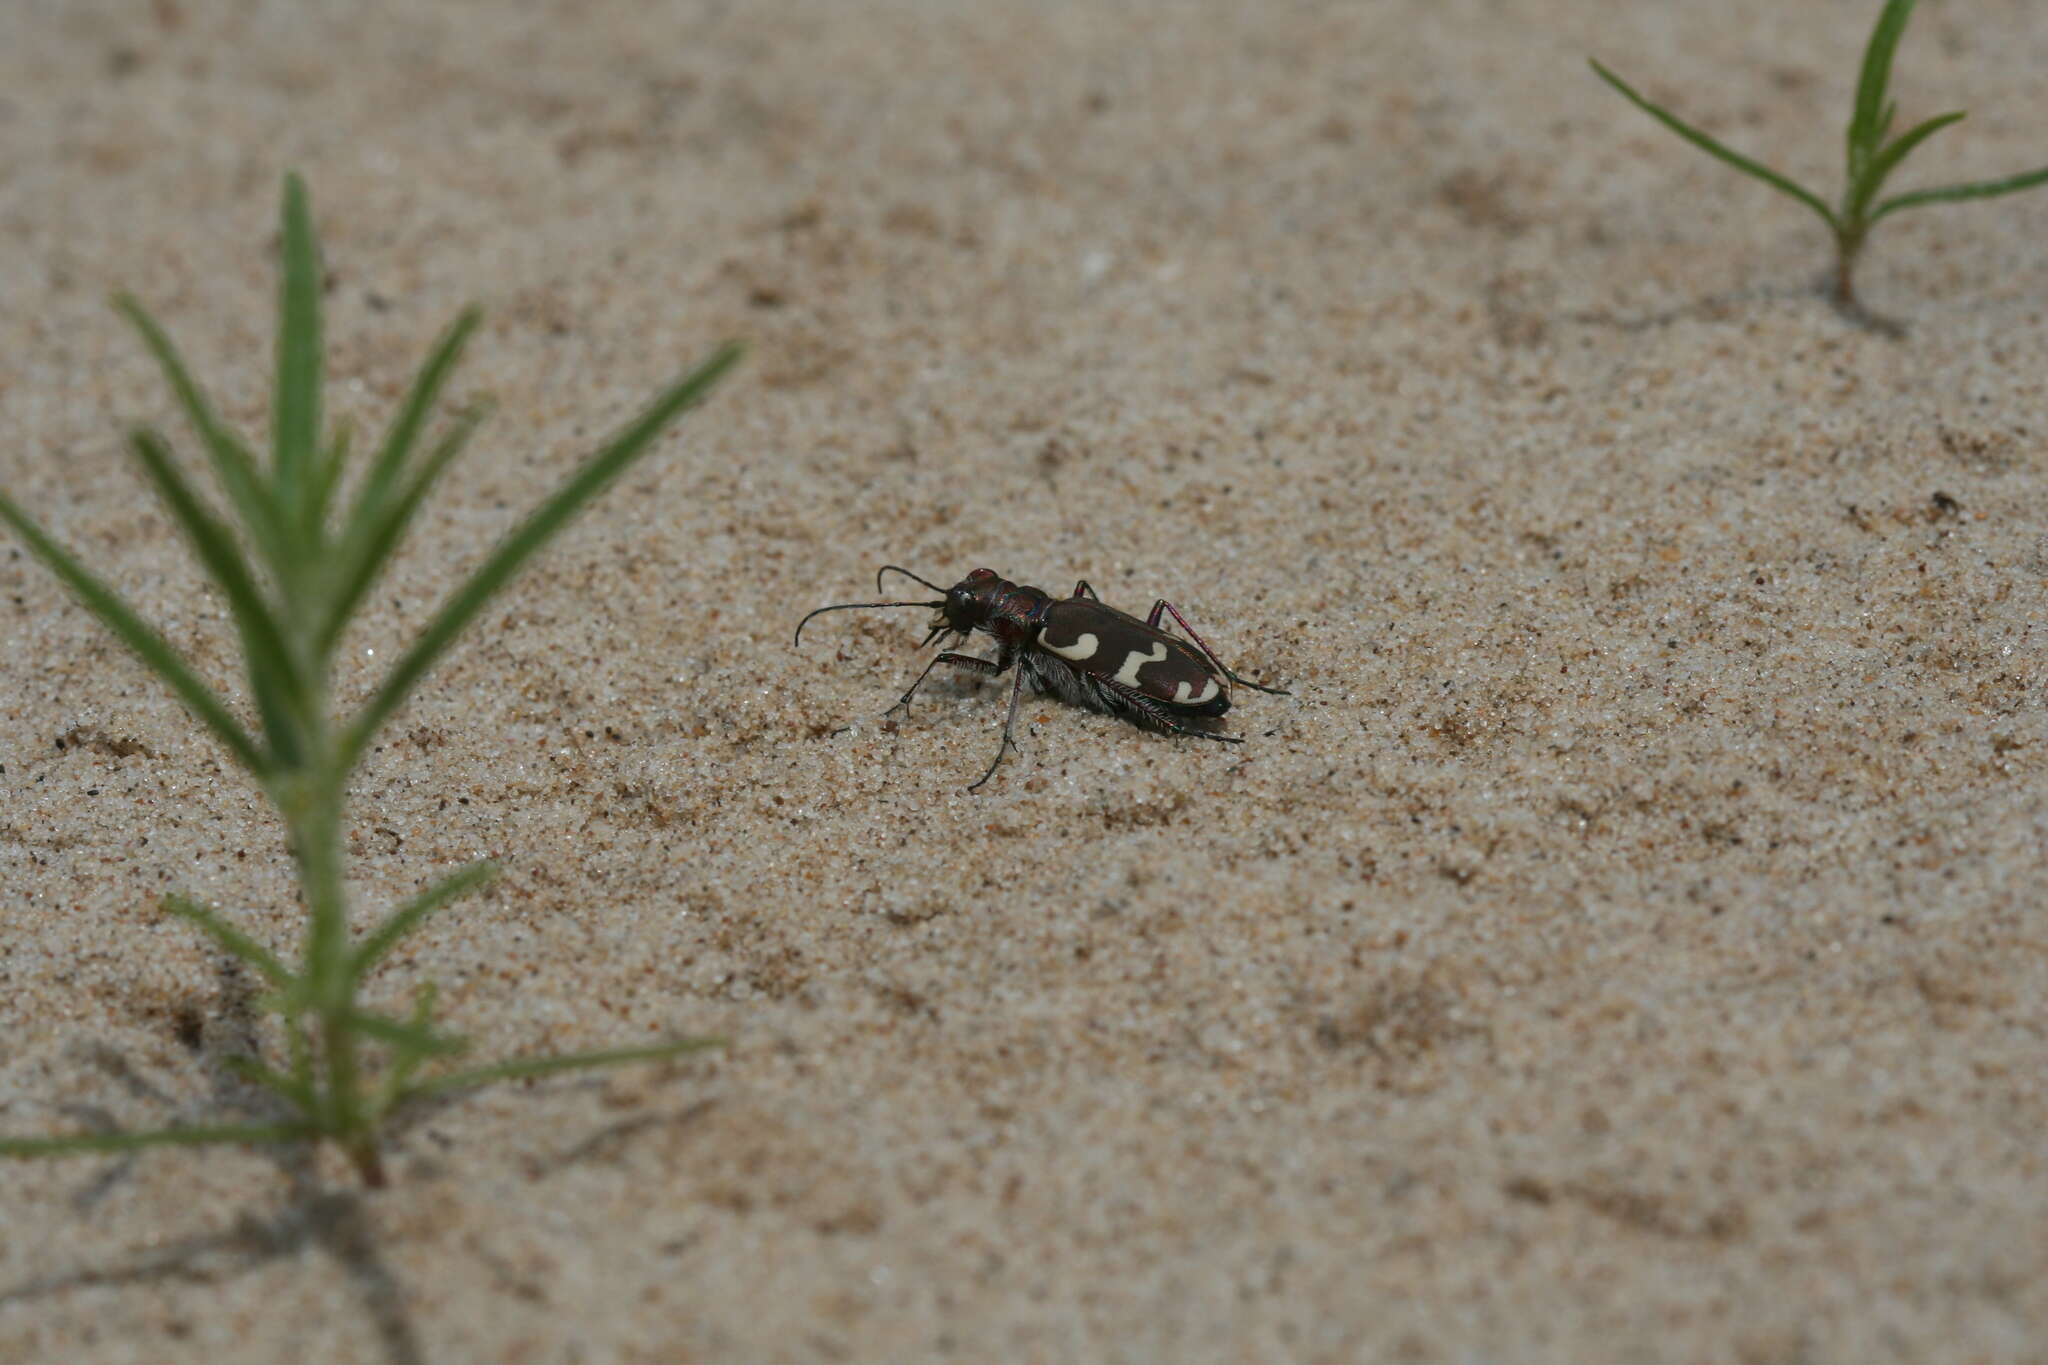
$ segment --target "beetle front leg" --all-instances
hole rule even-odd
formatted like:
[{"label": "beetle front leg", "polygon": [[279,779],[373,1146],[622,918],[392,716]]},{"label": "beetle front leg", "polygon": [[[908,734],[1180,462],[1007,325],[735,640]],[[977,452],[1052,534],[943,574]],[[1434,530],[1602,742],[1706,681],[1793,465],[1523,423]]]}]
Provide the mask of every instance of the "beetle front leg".
[{"label": "beetle front leg", "polygon": [[899,700],[882,714],[886,717],[901,708],[908,717],[912,698],[933,668],[942,663],[964,668],[989,676],[998,676],[1010,666],[1014,656],[1007,651],[995,661],[949,651],[937,655],[929,662]]},{"label": "beetle front leg", "polygon": [[966,789],[971,792],[977,790],[991,778],[1007,752],[1015,748],[1013,735],[1014,725],[1019,711],[1025,675],[1025,670],[1020,667],[1017,672],[999,746],[997,755],[981,778]]},{"label": "beetle front leg", "polygon": [[1292,695],[1285,690],[1266,686],[1244,679],[1226,667],[1211,648],[1167,599],[1161,598],[1155,602],[1146,620],[1148,626],[1158,628],[1162,613],[1169,613],[1210,662],[1230,682],[1273,695]]}]

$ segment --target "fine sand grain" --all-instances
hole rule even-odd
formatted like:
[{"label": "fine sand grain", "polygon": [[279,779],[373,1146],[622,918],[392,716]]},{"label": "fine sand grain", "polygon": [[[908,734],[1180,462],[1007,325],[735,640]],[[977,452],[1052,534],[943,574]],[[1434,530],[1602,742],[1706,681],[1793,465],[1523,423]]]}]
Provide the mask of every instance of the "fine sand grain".
[{"label": "fine sand grain", "polygon": [[[490,309],[455,397],[494,394],[499,412],[430,509],[354,637],[343,693],[359,697],[448,586],[606,430],[724,337],[751,343],[747,364],[482,619],[360,772],[351,819],[352,888],[365,917],[483,854],[506,874],[409,943],[374,988],[392,1006],[428,977],[481,1057],[722,1033],[730,1048],[677,1065],[496,1089],[420,1115],[391,1135],[392,1189],[366,1194],[334,1156],[231,1148],[0,1166],[0,1361],[2039,1361],[2048,1358],[2048,724],[2048,194],[1898,216],[1875,233],[1859,283],[1904,340],[1849,326],[1820,296],[1827,242],[1810,214],[1682,145],[1591,77],[1589,52],[1736,143],[1833,188],[1857,57],[1877,3],[1617,6],[1581,0],[1373,4],[140,4],[30,0],[0,8],[0,482],[133,598],[240,703],[227,620],[121,451],[125,424],[175,420],[161,380],[104,298],[124,286],[155,309],[244,431],[265,427],[279,178],[305,173],[328,256],[331,408],[377,430],[439,328],[469,299]],[[0,543],[0,1129],[14,1135],[227,1117],[251,1101],[218,1064],[247,1040],[249,985],[157,901],[182,889],[283,948],[300,926],[278,828],[254,788],[11,539]],[[975,566],[1140,610],[1169,595],[1235,667],[1294,693],[1239,696],[1240,747],[1175,742],[1047,700],[1025,706],[1018,755],[977,795],[1007,692],[938,678],[907,721],[878,718],[917,666],[918,612],[839,613],[788,639],[806,608],[866,597],[882,561],[950,582]],[[2037,4],[1924,5],[1899,54],[1901,119],[1972,110],[1905,170],[1902,188],[2041,164],[2048,21]]]}]

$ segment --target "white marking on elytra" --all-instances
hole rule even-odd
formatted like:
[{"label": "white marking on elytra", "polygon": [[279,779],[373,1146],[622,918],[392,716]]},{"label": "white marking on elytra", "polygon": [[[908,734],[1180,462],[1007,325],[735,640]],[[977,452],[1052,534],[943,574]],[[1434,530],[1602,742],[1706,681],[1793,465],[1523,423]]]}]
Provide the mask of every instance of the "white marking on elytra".
[{"label": "white marking on elytra", "polygon": [[1167,646],[1162,640],[1154,643],[1150,651],[1131,651],[1115,677],[1115,681],[1129,687],[1136,688],[1140,686],[1138,675],[1140,669],[1146,664],[1162,662],[1169,656]]},{"label": "white marking on elytra", "polygon": [[1065,658],[1076,661],[1084,661],[1094,656],[1098,648],[1098,637],[1092,633],[1081,633],[1071,645],[1058,644],[1042,636],[1040,642],[1048,650]]},{"label": "white marking on elytra", "polygon": [[1206,681],[1203,691],[1198,695],[1191,695],[1190,685],[1185,681],[1177,681],[1174,703],[1180,705],[1205,703],[1217,696],[1219,689],[1216,680],[1212,677]]}]

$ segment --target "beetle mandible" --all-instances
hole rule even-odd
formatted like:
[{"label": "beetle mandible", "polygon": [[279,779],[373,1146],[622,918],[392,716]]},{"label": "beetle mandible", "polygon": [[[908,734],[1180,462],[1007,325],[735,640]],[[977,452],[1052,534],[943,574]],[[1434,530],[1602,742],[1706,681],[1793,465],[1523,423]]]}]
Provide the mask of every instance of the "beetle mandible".
[{"label": "beetle mandible", "polygon": [[[948,589],[893,564],[877,570],[877,592],[886,573],[895,572],[943,595],[939,601],[846,603],[823,606],[807,614],[795,629],[799,647],[803,627],[818,614],[849,609],[923,607],[937,611],[920,649],[948,635],[963,643],[977,630],[995,638],[998,654],[993,660],[947,650],[934,657],[885,716],[901,708],[908,716],[911,700],[934,666],[943,663],[993,677],[1017,669],[998,753],[969,791],[984,786],[1014,745],[1014,727],[1025,683],[1077,705],[1116,716],[1145,729],[1225,743],[1243,743],[1242,739],[1206,727],[1230,709],[1229,683],[1277,696],[1290,693],[1244,679],[1230,670],[1169,601],[1161,597],[1143,620],[1102,603],[1085,579],[1065,598],[1055,598],[1038,588],[1014,583],[982,567]],[[1169,615],[1190,638],[1183,640],[1161,628],[1162,615]]]}]

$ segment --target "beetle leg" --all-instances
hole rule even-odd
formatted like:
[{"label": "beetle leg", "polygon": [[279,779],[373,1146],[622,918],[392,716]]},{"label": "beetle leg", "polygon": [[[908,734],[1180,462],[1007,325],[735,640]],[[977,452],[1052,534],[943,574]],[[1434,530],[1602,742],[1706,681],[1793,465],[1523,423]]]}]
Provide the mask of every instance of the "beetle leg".
[{"label": "beetle leg", "polygon": [[995,661],[949,651],[938,655],[928,662],[916,679],[896,703],[883,713],[885,717],[901,708],[907,718],[913,696],[934,667],[942,663],[964,668],[989,676],[998,676],[1010,666],[1011,658],[1007,652]]},{"label": "beetle leg", "polygon": [[1147,723],[1178,737],[1191,737],[1232,744],[1244,743],[1243,737],[1218,732],[1191,725],[1136,689],[1128,687],[1111,678],[1098,677],[1094,680],[1100,685],[1116,693],[1134,710],[1144,714]]},{"label": "beetle leg", "polygon": [[1211,648],[1167,599],[1161,598],[1156,601],[1145,621],[1148,626],[1158,628],[1162,613],[1169,613],[1212,665],[1230,682],[1273,695],[1292,695],[1285,690],[1266,686],[1244,679],[1226,667]]},{"label": "beetle leg", "polygon": [[1083,579],[1078,581],[1072,595],[1076,599],[1084,597],[1093,600],[1099,601],[1099,598],[1087,581]]},{"label": "beetle leg", "polygon": [[997,755],[981,778],[967,788],[970,792],[978,789],[991,778],[1007,752],[1016,748],[1013,736],[1014,725],[1020,706],[1025,674],[1025,669],[1019,668],[1017,673]]}]

